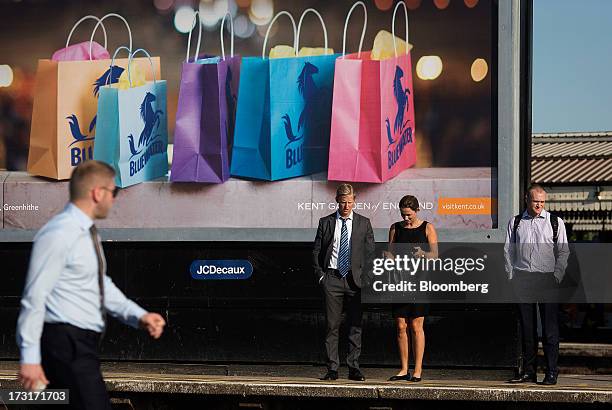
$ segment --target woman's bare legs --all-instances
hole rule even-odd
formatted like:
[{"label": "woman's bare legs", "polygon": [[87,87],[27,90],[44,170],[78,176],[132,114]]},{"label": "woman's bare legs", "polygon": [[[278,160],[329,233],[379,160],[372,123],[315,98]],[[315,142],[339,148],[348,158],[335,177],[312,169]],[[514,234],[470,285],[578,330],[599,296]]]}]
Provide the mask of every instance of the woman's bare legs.
[{"label": "woman's bare legs", "polygon": [[397,375],[399,376],[408,374],[409,345],[409,338],[407,332],[407,322],[406,318],[400,317],[396,318],[397,338],[398,350],[400,358],[401,368]]},{"label": "woman's bare legs", "polygon": [[[410,319],[410,329],[411,331],[413,348],[415,360],[415,367],[413,377],[421,377],[422,369],[422,365],[425,346],[425,337],[423,325],[424,323],[424,317],[423,316]],[[399,344],[399,337],[398,342]]]}]

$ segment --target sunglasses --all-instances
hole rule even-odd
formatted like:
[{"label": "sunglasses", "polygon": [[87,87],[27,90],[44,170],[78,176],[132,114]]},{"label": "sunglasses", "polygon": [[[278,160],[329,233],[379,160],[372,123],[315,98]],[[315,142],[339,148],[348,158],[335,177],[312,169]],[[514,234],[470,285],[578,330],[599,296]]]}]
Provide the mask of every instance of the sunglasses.
[{"label": "sunglasses", "polygon": [[112,191],[110,188],[105,187],[101,187],[99,188],[108,191],[112,193],[113,198],[115,198],[120,190],[120,188],[116,186]]}]

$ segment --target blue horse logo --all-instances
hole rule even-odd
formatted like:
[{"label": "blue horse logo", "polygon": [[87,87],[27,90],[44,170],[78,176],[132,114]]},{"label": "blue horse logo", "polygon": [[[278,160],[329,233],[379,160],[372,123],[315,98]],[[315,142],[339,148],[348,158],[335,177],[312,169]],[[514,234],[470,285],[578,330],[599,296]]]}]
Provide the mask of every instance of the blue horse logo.
[{"label": "blue horse logo", "polygon": [[153,103],[156,99],[155,95],[149,92],[147,92],[140,106],[140,116],[144,123],[144,127],[140,134],[137,146],[136,146],[133,135],[131,134],[127,136],[130,152],[131,154],[130,159],[141,153],[144,148],[149,146],[149,145],[157,136],[152,136],[153,132],[160,126],[160,118],[163,114],[163,111],[153,109]]},{"label": "blue horse logo", "polygon": [[138,148],[148,146],[155,137],[152,137],[153,131],[159,127],[160,123],[160,117],[164,114],[162,110],[153,110],[153,103],[156,99],[155,95],[149,92],[147,92],[140,107],[140,116],[144,123],[144,127],[139,137],[138,144]]},{"label": "blue horse logo", "polygon": [[[93,93],[96,98],[98,97],[100,88],[108,83],[113,84],[118,82],[120,76],[124,70],[122,67],[116,66],[111,66],[108,70],[93,83]],[[74,139],[70,146],[78,142],[93,140],[93,136],[90,137],[82,133],[80,127],[78,119],[74,113],[65,118],[69,121],[71,133]],[[97,116],[96,114],[89,125],[89,134],[91,134],[96,124]]]},{"label": "blue horse logo", "polygon": [[313,64],[306,62],[297,80],[299,94],[303,97],[305,103],[304,108],[301,113],[298,122],[297,135],[293,132],[290,115],[286,114],[282,117],[288,142],[285,146],[286,147],[290,144],[303,138],[305,134],[299,135],[299,132],[315,117],[320,104],[319,97],[321,91],[314,81],[313,76],[319,72],[318,68]]},{"label": "blue horse logo", "polygon": [[405,149],[408,145],[413,143],[413,127],[408,125],[410,121],[409,118],[404,121],[404,116],[408,113],[410,90],[403,87],[401,80],[404,75],[403,70],[397,65],[393,82],[393,89],[394,95],[397,105],[397,110],[393,127],[394,133],[391,130],[391,126],[389,118],[385,119],[388,140],[389,144],[387,150],[387,160],[388,169],[390,169],[400,160]]},{"label": "blue horse logo", "polygon": [[137,150],[135,147],[134,142],[134,138],[132,134],[131,133],[128,137],[129,148],[131,153],[130,159],[139,154],[142,150],[143,149]]},{"label": "blue horse logo", "polygon": [[[161,135],[157,132],[163,118],[165,124],[166,118],[162,110],[157,110],[156,96],[150,92],[146,92],[143,101],[140,105],[140,116],[145,125],[141,132],[136,147],[134,136],[131,134],[127,136],[131,156],[129,159],[129,175],[131,177],[147,168],[147,163],[154,155],[167,153],[167,149],[165,141],[155,139]],[[131,159],[138,154],[142,154],[135,160]]]},{"label": "blue horse logo", "polygon": [[147,92],[144,99],[140,105],[140,117],[144,123],[144,127],[138,139],[138,148],[134,143],[134,137],[132,134],[128,135],[128,143],[130,147],[131,158],[137,155],[155,139],[155,137],[151,137],[155,128],[155,131],[159,126],[160,119],[158,118],[165,114],[162,110],[153,110],[153,103],[156,99],[154,94]]},{"label": "blue horse logo", "polygon": [[70,145],[71,146],[76,143],[81,142],[92,140],[95,138],[93,137],[89,137],[81,132],[78,119],[75,114],[71,114],[71,115],[67,117],[72,135],[74,139]]},{"label": "blue horse logo", "polygon": [[118,82],[120,77],[124,70],[121,66],[111,66],[108,70],[93,83],[94,89],[93,93],[97,97],[99,93],[99,89],[108,83],[113,84]]},{"label": "blue horse logo", "polygon": [[[397,112],[395,116],[394,126],[393,129],[395,134],[403,131],[410,120],[409,119],[404,122],[404,115],[408,112],[409,106],[409,100],[410,90],[407,88],[403,88],[401,80],[404,75],[403,70],[397,65],[396,68],[393,84],[394,95],[397,105]],[[392,134],[389,118],[385,119],[388,141],[390,146],[396,142]]]}]

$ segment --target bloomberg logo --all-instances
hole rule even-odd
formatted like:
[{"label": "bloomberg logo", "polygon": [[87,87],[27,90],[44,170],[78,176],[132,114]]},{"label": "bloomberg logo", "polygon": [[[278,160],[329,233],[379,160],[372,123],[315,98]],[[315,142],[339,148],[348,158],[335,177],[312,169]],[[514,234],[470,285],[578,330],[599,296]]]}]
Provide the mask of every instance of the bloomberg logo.
[{"label": "bloomberg logo", "polygon": [[253,272],[253,268],[251,264],[248,260],[194,260],[190,267],[190,272],[193,279],[200,280],[241,280],[250,278]]}]

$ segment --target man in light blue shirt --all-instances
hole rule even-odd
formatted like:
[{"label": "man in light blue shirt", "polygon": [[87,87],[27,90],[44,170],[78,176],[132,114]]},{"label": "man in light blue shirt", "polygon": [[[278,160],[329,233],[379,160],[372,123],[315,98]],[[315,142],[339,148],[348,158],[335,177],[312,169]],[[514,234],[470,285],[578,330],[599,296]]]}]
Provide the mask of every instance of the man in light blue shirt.
[{"label": "man in light blue shirt", "polygon": [[69,388],[71,405],[78,408],[111,408],[101,374],[97,352],[98,342],[106,324],[106,312],[132,327],[144,327],[153,338],[159,338],[166,323],[158,313],[149,313],[125,296],[106,274],[106,263],[97,230],[92,220],[105,218],[112,207],[117,190],[114,181],[115,172],[109,165],[97,161],[86,161],[74,169],[70,183],[70,201],[63,211],[51,219],[35,236],[17,327],[17,340],[21,354],[20,379],[25,389],[39,389],[48,384],[53,388]]},{"label": "man in light blue shirt", "polygon": [[564,276],[569,254],[569,248],[565,226],[562,220],[544,209],[546,198],[546,192],[540,185],[532,184],[528,189],[525,197],[526,209],[523,213],[512,218],[508,223],[505,245],[505,257],[506,273],[509,279],[515,282],[521,302],[518,307],[521,328],[522,348],[522,361],[521,372],[509,382],[515,383],[536,382],[538,340],[537,335],[537,319],[536,314],[539,309],[542,326],[543,346],[545,362],[545,376],[541,384],[546,385],[553,385],[557,384],[559,347],[558,300],[553,300],[554,303],[542,303],[546,298],[546,294],[554,293]]}]

